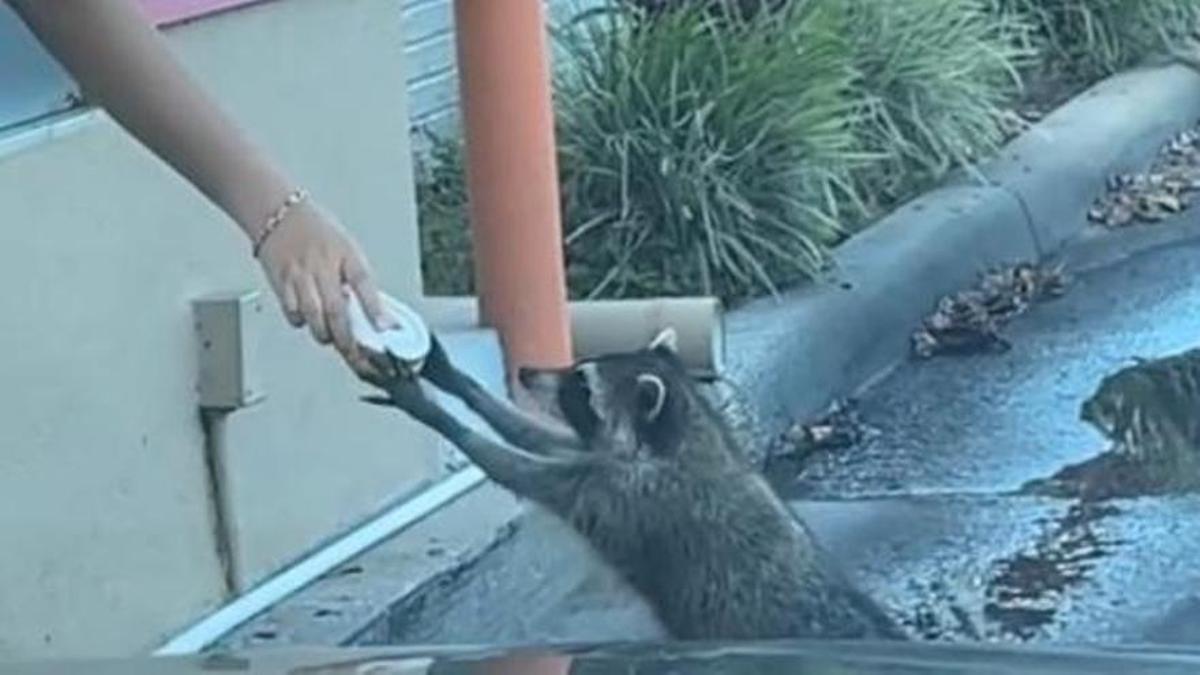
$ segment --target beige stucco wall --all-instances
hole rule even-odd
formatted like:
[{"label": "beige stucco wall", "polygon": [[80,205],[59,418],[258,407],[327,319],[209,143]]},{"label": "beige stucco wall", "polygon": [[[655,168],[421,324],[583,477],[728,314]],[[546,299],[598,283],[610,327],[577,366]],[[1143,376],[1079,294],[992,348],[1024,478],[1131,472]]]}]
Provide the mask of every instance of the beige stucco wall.
[{"label": "beige stucco wall", "polygon": [[[431,435],[398,415],[384,415],[356,400],[363,390],[335,356],[284,324],[240,233],[186,184],[101,114],[92,114],[69,133],[33,140],[18,150],[0,138],[0,309],[4,328],[0,333],[0,496],[0,659],[123,654],[147,650],[221,602],[222,584],[214,547],[195,394],[196,360],[190,301],[209,292],[261,288],[269,310],[262,368],[268,399],[230,418],[228,432],[234,513],[244,569],[257,580],[431,478],[440,467]],[[387,289],[410,300],[420,289],[408,146],[399,4],[391,0],[280,0],[172,28],[167,34],[204,83],[360,238]]]}]

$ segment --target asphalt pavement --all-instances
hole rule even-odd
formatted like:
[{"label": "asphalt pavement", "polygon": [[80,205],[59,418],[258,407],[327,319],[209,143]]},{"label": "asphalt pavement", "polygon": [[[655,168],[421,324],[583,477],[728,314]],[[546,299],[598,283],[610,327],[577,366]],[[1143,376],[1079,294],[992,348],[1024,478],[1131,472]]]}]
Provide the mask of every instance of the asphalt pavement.
[{"label": "asphalt pavement", "polygon": [[[779,482],[781,491],[850,574],[922,639],[952,641],[1002,641],[1063,644],[1119,644],[1142,641],[1200,644],[1200,495],[1118,501],[1103,509],[1081,510],[1071,501],[1016,495],[1018,486],[1103,451],[1104,439],[1078,420],[1078,408],[1104,375],[1128,364],[1133,357],[1157,357],[1200,345],[1200,244],[1149,251],[1109,267],[1078,275],[1066,297],[1036,307],[1005,329],[1014,349],[1005,353],[905,363],[863,395],[859,403],[864,420],[875,432],[859,446],[817,456]],[[433,643],[514,644],[653,639],[663,635],[651,613],[577,538],[548,515],[536,513],[522,521],[516,532],[471,566],[440,578],[393,609],[387,639],[390,644]]]}]

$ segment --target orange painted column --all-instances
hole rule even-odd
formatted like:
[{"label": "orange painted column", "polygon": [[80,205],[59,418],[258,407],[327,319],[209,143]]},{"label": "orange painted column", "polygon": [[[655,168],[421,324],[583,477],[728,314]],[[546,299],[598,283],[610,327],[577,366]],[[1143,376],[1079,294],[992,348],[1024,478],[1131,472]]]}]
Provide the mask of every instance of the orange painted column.
[{"label": "orange painted column", "polygon": [[455,0],[456,37],[462,111],[465,131],[468,188],[481,322],[499,330],[510,374],[521,366],[560,367],[572,359],[563,255],[547,28],[542,0]]}]

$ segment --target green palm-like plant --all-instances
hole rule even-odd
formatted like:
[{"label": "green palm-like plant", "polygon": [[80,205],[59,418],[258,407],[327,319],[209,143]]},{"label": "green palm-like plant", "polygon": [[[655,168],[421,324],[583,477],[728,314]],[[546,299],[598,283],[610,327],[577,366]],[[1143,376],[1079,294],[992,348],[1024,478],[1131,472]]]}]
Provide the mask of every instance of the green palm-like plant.
[{"label": "green palm-like plant", "polygon": [[827,264],[827,247],[842,235],[836,208],[852,192],[845,174],[854,160],[854,117],[858,108],[849,96],[855,78],[839,13],[820,0],[794,0],[781,12],[715,17],[707,7],[685,7],[647,19],[627,7],[590,15],[567,27],[558,40],[566,57],[556,85],[569,269],[572,286],[588,297],[711,292],[727,298],[777,290],[785,282],[817,276]]},{"label": "green palm-like plant", "polygon": [[1165,52],[1193,34],[1200,19],[1200,3],[1195,0],[990,0],[999,10],[1023,13],[1036,28],[1037,45],[1061,68],[1076,80],[1089,83],[1139,63],[1148,57]]},{"label": "green palm-like plant", "polygon": [[984,0],[835,0],[845,6],[854,38],[855,62],[860,75],[857,97],[866,107],[857,130],[867,150],[883,158],[857,174],[863,193],[869,195],[878,212],[930,185],[953,169],[968,168],[976,161],[995,152],[1004,141],[1002,118],[1006,107],[1021,90],[1019,71],[1035,54],[1021,43],[1027,40],[1028,27],[1019,16],[995,14]]}]

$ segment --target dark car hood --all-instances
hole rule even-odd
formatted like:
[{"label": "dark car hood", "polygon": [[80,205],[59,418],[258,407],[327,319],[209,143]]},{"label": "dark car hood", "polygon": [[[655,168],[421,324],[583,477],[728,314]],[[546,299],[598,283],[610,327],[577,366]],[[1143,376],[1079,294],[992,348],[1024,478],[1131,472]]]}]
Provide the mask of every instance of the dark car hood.
[{"label": "dark car hood", "polygon": [[0,665],[0,672],[15,675],[73,674],[106,675],[157,675],[161,673],[267,673],[303,675],[421,675],[469,673],[473,675],[661,674],[674,673],[693,675],[774,673],[927,675],[953,673],[1156,673],[1200,673],[1200,649],[1147,645],[1112,647],[1041,647],[960,645],[921,643],[812,642],[774,642],[770,643],[696,644],[570,645],[514,649],[495,649],[464,647],[420,647],[321,649],[274,649],[236,654],[213,653],[189,657],[98,661],[45,662]]}]

